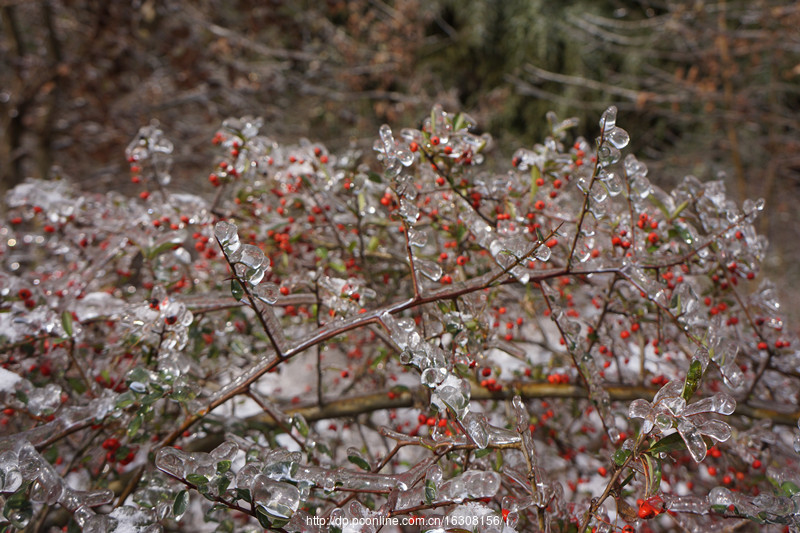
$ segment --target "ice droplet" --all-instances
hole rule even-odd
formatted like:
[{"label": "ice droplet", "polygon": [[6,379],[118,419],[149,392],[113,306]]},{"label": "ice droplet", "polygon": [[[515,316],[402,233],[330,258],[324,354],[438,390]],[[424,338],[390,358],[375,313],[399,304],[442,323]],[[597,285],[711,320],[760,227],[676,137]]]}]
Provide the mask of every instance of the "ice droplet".
[{"label": "ice droplet", "polygon": [[400,206],[399,213],[403,218],[407,222],[412,225],[416,222],[419,217],[420,212],[415,202],[409,200],[405,197],[400,198]]},{"label": "ice droplet", "polygon": [[610,196],[615,197],[622,193],[624,190],[624,184],[619,174],[613,171],[607,171],[607,178],[603,181]]},{"label": "ice droplet", "polygon": [[255,296],[267,304],[271,305],[277,302],[279,293],[279,287],[274,283],[268,282],[270,283],[262,283],[256,286],[254,289]]},{"label": "ice droplet", "polygon": [[0,492],[9,493],[13,493],[22,485],[23,477],[19,470],[16,455],[11,450],[0,454]]},{"label": "ice droplet", "polygon": [[533,254],[536,259],[543,262],[547,262],[550,258],[552,253],[550,248],[546,244],[542,243],[536,249]]},{"label": "ice droplet", "polygon": [[732,495],[731,491],[726,488],[718,486],[712,489],[709,494],[708,498],[711,505],[716,505],[721,506],[726,508],[734,503],[734,499]]},{"label": "ice droplet", "polygon": [[615,146],[608,144],[604,144],[597,150],[597,155],[598,161],[601,167],[606,167],[618,162],[621,157],[621,153]]},{"label": "ice droplet", "polygon": [[630,137],[627,131],[619,127],[615,127],[610,130],[611,131],[607,130],[604,136],[605,140],[611,143],[615,148],[619,149],[623,149],[628,145],[630,141]]},{"label": "ice droplet", "polygon": [[387,160],[387,166],[391,166],[395,159],[395,144],[392,132],[391,127],[384,123],[379,129],[379,133],[382,144],[382,150]]},{"label": "ice droplet", "polygon": [[424,370],[421,375],[421,382],[425,385],[429,387],[434,387],[440,383],[446,378],[447,374],[447,368],[437,368],[431,367]]},{"label": "ice droplet", "polygon": [[414,263],[416,271],[433,281],[438,281],[442,275],[442,268],[436,263],[432,261],[421,259],[416,259]]},{"label": "ice droplet", "polygon": [[473,498],[491,498],[496,494],[500,486],[500,476],[496,472],[488,471],[470,470],[462,474],[461,479],[463,481],[466,492]]},{"label": "ice droplet", "polygon": [[428,233],[423,230],[417,230],[413,228],[408,229],[408,234],[409,244],[412,246],[421,248],[424,247],[428,240]]}]

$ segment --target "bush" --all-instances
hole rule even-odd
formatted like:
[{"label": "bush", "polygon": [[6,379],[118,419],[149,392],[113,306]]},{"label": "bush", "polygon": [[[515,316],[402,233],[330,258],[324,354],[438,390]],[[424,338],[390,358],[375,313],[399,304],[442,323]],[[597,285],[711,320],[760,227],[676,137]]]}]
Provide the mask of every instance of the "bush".
[{"label": "bush", "polygon": [[9,227],[2,228],[1,399],[0,479],[6,530],[129,531],[377,531],[383,524],[424,531],[557,531],[710,530],[750,523],[762,528],[798,524],[800,474],[792,444],[798,407],[797,340],[783,328],[777,289],[759,274],[767,242],[752,227],[763,202],[747,200],[741,208],[727,200],[722,182],[702,183],[689,175],[669,194],[650,182],[645,164],[621,152],[630,140],[611,107],[602,116],[597,140],[567,139],[574,122],[548,115],[552,134],[541,144],[517,151],[506,173],[492,174],[480,169],[491,138],[475,134],[470,116],[446,113],[437,105],[419,130],[382,127],[375,148],[380,166],[356,150],[336,155],[307,140],[283,147],[259,133],[264,124],[257,118],[228,119],[213,140],[221,156],[209,179],[216,191],[212,198],[170,191],[170,143],[154,125],[142,128],[127,150],[132,180],[143,187],[139,198],[80,194],[66,181],[28,181],[7,194]]}]

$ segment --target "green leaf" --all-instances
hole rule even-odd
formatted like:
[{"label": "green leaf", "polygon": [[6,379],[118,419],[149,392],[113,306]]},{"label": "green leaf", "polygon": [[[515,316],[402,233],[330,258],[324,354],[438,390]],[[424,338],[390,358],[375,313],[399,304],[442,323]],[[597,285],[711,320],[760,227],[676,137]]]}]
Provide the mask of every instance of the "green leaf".
[{"label": "green leaf", "polygon": [[614,463],[618,466],[623,466],[630,455],[633,451],[624,449],[618,449],[613,455],[613,459]]},{"label": "green leaf", "polygon": [[3,511],[3,516],[10,521],[13,526],[19,529],[25,528],[28,524],[33,515],[33,508],[31,503],[27,496],[29,483],[24,483],[22,487],[9,497],[7,499]]},{"label": "green leaf", "polygon": [[372,236],[368,242],[366,248],[367,252],[374,252],[379,248],[381,240],[376,236]]},{"label": "green leaf", "polygon": [[176,249],[181,246],[179,242],[174,242],[169,240],[158,245],[153,248],[148,248],[143,254],[147,259],[151,260],[163,253],[167,251],[171,251]]},{"label": "green leaf", "polygon": [[462,113],[457,113],[453,120],[453,125],[452,127],[454,131],[458,131],[466,127],[466,121]]},{"label": "green leaf", "polygon": [[329,263],[330,268],[340,273],[342,273],[346,272],[346,267],[343,263],[336,261],[338,262],[335,262]]},{"label": "green leaf", "polygon": [[299,432],[303,437],[307,437],[309,433],[309,427],[304,417],[299,414],[295,414],[292,418],[292,424]]},{"label": "green leaf", "polygon": [[453,234],[456,241],[462,241],[468,231],[466,226],[462,223],[457,223],[454,230]]},{"label": "green leaf", "polygon": [[189,495],[187,490],[183,490],[179,492],[173,504],[173,514],[176,519],[179,519],[185,512],[187,508],[189,500]]},{"label": "green leaf", "polygon": [[652,454],[663,453],[668,453],[673,451],[686,449],[686,445],[678,432],[675,432],[661,439],[652,445],[650,447],[647,451]]},{"label": "green leaf", "polygon": [[800,491],[800,487],[797,486],[794,482],[790,481],[784,481],[781,485],[781,489],[790,497],[792,497]]},{"label": "green leaf", "polygon": [[240,301],[244,295],[244,290],[240,283],[236,278],[231,281],[231,292],[236,301]]},{"label": "green leaf", "polygon": [[272,524],[269,516],[266,512],[261,506],[257,506],[255,510],[256,517],[259,523],[263,528],[268,529],[272,529]]},{"label": "green leaf", "polygon": [[370,170],[367,174],[369,180],[376,183],[382,183],[383,181],[382,177],[378,174]]},{"label": "green leaf", "polygon": [[219,493],[223,495],[229,486],[231,481],[231,477],[227,476],[222,476],[218,478],[216,483]]},{"label": "green leaf", "polygon": [[703,375],[703,369],[701,361],[697,360],[693,360],[690,365],[689,371],[688,371],[684,387],[682,392],[682,396],[687,403],[697,390],[701,379]]},{"label": "green leaf", "polygon": [[62,312],[61,318],[62,326],[64,330],[69,337],[73,337],[73,318],[71,312],[66,310]]},{"label": "green leaf", "polygon": [[480,449],[476,450],[473,455],[476,459],[487,455],[491,452],[491,448],[486,447],[488,448]]},{"label": "green leaf", "polygon": [[457,323],[452,322],[446,324],[446,330],[448,334],[454,335],[463,330],[462,325]]},{"label": "green leaf", "polygon": [[250,491],[247,489],[236,488],[236,499],[239,500],[243,500],[249,503],[251,503],[251,498]]},{"label": "green leaf", "polygon": [[222,460],[217,463],[217,465],[216,470],[218,474],[223,474],[230,470],[231,466],[231,461],[229,460]]},{"label": "green leaf", "polygon": [[689,204],[689,200],[685,200],[685,201],[680,204],[680,205],[676,207],[675,211],[668,216],[669,220],[672,220],[678,216]]},{"label": "green leaf", "polygon": [[653,459],[648,455],[644,455],[649,465],[648,473],[650,478],[650,494],[655,494],[659,489],[662,477],[661,460],[659,459]]},{"label": "green leaf", "polygon": [[202,475],[198,474],[191,473],[186,476],[186,481],[198,487],[201,487],[208,484],[208,478]]},{"label": "green leaf", "polygon": [[140,413],[133,417],[133,419],[130,423],[128,427],[127,432],[128,437],[134,437],[138,432],[142,425],[143,421],[143,415]]},{"label": "green leaf", "polygon": [[425,482],[425,491],[424,493],[425,503],[429,505],[433,503],[436,499],[438,495],[438,490],[434,481],[428,478]]},{"label": "green leaf", "polygon": [[364,470],[369,471],[371,467],[365,459],[358,455],[354,454],[348,456],[348,460],[360,468]]},{"label": "green leaf", "polygon": [[67,381],[71,389],[75,392],[80,395],[84,394],[87,389],[85,383],[81,379],[74,377],[68,377]]},{"label": "green leaf", "polygon": [[327,259],[328,257],[328,249],[324,247],[317,247],[315,251],[315,255],[319,258],[323,260]]}]

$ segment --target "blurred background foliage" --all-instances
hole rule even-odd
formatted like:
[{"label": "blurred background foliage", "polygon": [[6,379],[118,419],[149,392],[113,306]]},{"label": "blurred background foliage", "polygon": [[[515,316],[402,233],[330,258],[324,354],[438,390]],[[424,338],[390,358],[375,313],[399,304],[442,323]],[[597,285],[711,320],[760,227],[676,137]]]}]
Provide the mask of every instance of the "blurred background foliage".
[{"label": "blurred background foliage", "polygon": [[[617,105],[624,128],[632,133],[632,150],[649,163],[654,183],[667,188],[690,172],[703,180],[724,177],[735,198],[766,197],[768,210],[760,226],[773,242],[769,274],[785,286],[790,301],[800,301],[800,223],[800,3],[783,0],[578,0],[558,2],[543,0],[183,0],[0,0],[0,115],[0,178],[4,189],[28,176],[66,175],[83,183],[87,191],[130,190],[123,149],[141,125],[157,119],[175,144],[174,187],[193,191],[210,186],[205,178],[214,162],[209,143],[222,118],[250,114],[264,116],[268,134],[283,142],[304,136],[338,149],[355,143],[368,150],[379,124],[417,124],[433,102],[470,113],[496,139],[494,156],[507,159],[519,145],[531,145],[543,136],[546,110],[581,118],[581,135],[596,135],[598,117],[609,104]],[[800,305],[792,304],[789,313],[799,318]]]}]

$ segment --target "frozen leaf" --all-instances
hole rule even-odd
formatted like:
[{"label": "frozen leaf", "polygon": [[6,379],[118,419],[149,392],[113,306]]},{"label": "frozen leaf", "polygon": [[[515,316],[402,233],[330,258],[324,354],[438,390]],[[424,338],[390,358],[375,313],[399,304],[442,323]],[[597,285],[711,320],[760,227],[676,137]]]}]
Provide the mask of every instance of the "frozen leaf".
[{"label": "frozen leaf", "polygon": [[241,244],[239,239],[237,226],[220,220],[215,226],[214,230],[215,236],[220,243],[225,252],[228,256],[237,252]]},{"label": "frozen leaf", "polygon": [[462,420],[466,433],[472,442],[481,449],[486,448],[489,443],[489,435],[487,429],[487,422],[485,416],[479,413],[469,412]]},{"label": "frozen leaf", "polygon": [[354,447],[349,447],[347,450],[347,456],[349,461],[363,470],[369,471],[371,468],[369,462],[359,450]]},{"label": "frozen leaf", "polygon": [[697,427],[692,423],[685,419],[679,421],[677,429],[694,460],[699,463],[705,458],[707,451],[707,447]]},{"label": "frozen leaf", "polygon": [[186,453],[171,447],[165,447],[158,450],[155,460],[156,467],[165,472],[177,478],[182,479],[186,473],[186,460],[188,457]]},{"label": "frozen leaf", "polygon": [[599,122],[599,126],[605,131],[609,131],[616,126],[617,110],[616,106],[609,106],[603,113]]},{"label": "frozen leaf", "polygon": [[300,494],[298,488],[288,483],[274,481],[263,474],[259,474],[253,480],[250,489],[253,506],[262,508],[270,518],[285,519],[289,519],[297,511],[300,500]]}]

